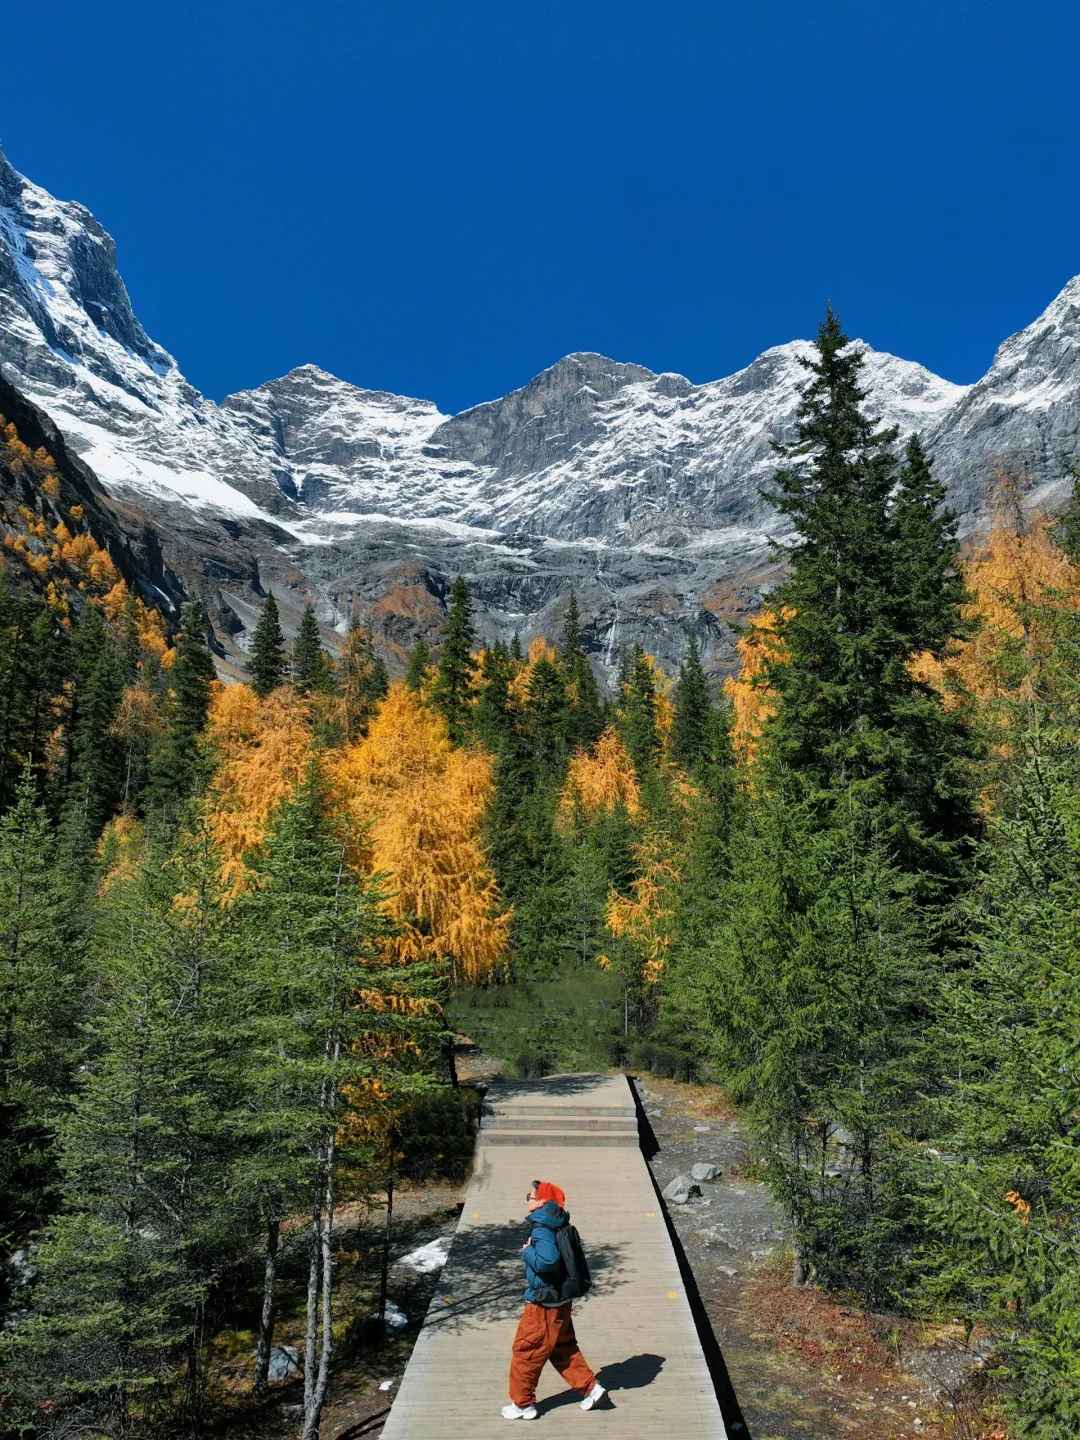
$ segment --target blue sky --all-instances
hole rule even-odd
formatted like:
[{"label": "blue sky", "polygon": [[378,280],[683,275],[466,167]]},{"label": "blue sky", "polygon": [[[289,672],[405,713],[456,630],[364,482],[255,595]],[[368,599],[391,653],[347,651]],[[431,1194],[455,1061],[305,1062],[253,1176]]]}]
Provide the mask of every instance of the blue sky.
[{"label": "blue sky", "polygon": [[732,372],[770,345],[810,333],[831,298],[850,332],[962,382],[979,376],[1002,338],[1029,322],[1080,267],[1080,8],[1076,4],[985,0],[573,0],[376,0],[53,0],[5,6],[0,138],[13,165],[60,197],[82,200],[112,233],[137,314],[197,386],[216,398],[312,361],[357,384],[428,397],[450,412],[511,390],[568,351],[588,349],[704,381]]}]

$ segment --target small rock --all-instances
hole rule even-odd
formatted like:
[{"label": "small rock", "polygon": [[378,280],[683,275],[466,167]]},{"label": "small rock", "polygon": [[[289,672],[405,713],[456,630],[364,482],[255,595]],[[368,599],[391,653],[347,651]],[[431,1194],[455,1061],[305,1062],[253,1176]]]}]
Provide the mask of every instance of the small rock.
[{"label": "small rock", "polygon": [[13,1252],[6,1264],[11,1273],[11,1283],[13,1287],[21,1287],[30,1283],[37,1276],[37,1270],[31,1261],[29,1249],[21,1248]]},{"label": "small rock", "polygon": [[730,1278],[735,1278],[738,1272],[735,1268],[727,1266],[719,1266],[719,1270]]},{"label": "small rock", "polygon": [[677,1205],[685,1205],[693,1197],[701,1198],[701,1191],[699,1185],[689,1176],[681,1174],[669,1183],[662,1192],[663,1199]]},{"label": "small rock", "polygon": [[710,1133],[712,1127],[709,1125],[697,1125],[693,1127],[695,1132],[696,1133]]},{"label": "small rock", "polygon": [[300,1351],[294,1346],[285,1345],[283,1346],[273,1346],[270,1353],[268,1371],[268,1380],[272,1382],[281,1382],[293,1374],[299,1373],[300,1367]]},{"label": "small rock", "polygon": [[[387,1300],[384,1315],[384,1327],[389,1330],[403,1328],[409,1323],[407,1315],[391,1300]],[[379,1313],[375,1311],[373,1314],[376,1319]]]},{"label": "small rock", "polygon": [[719,1173],[719,1167],[714,1164],[706,1162],[699,1162],[692,1165],[691,1174],[693,1180],[700,1182],[713,1182]]}]

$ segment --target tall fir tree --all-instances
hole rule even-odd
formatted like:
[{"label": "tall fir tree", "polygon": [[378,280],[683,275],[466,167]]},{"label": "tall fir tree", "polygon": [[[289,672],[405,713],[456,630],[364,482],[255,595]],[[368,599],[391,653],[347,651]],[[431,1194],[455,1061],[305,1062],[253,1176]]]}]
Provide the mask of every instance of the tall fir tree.
[{"label": "tall fir tree", "polygon": [[793,528],[788,578],[773,596],[777,643],[763,674],[772,711],[760,743],[742,823],[730,846],[730,875],[718,899],[718,927],[701,972],[720,980],[711,1015],[713,1053],[728,1081],[752,1098],[772,1182],[794,1225],[799,1276],[811,1265],[831,1284],[859,1290],[872,1304],[892,1303],[910,1283],[918,1243],[906,1136],[921,1129],[928,1080],[921,1041],[933,1009],[948,907],[966,880],[979,827],[973,777],[974,745],[962,719],[913,676],[908,662],[915,651],[939,652],[961,628],[952,523],[916,443],[898,477],[892,431],[882,430],[863,412],[860,360],[830,308],[821,327],[798,414],[796,442],[787,446],[771,497]]},{"label": "tall fir tree", "polygon": [[939,652],[959,630],[961,588],[947,578],[957,558],[951,515],[940,508],[940,494],[916,443],[896,484],[895,430],[881,430],[863,413],[862,354],[852,347],[831,307],[821,325],[798,413],[796,441],[779,449],[790,465],[778,471],[770,498],[798,537],[786,549],[791,573],[771,599],[777,618],[777,646],[766,677],[779,702],[768,737],[771,754],[826,797],[833,787],[859,786],[868,802],[887,809],[896,853],[908,867],[955,881],[969,852],[968,842],[978,827],[970,769],[973,746],[962,719],[912,676],[907,662],[917,651]]},{"label": "tall fir tree", "polygon": [[371,630],[354,617],[347,632],[339,665],[339,687],[344,709],[346,734],[349,740],[355,740],[365,733],[377,706],[388,690],[389,682],[385,664],[375,649]]},{"label": "tall fir tree", "polygon": [[477,736],[496,752],[508,742],[513,722],[510,713],[509,687],[512,674],[510,656],[501,641],[483,650],[480,666],[478,694],[474,722]]},{"label": "tall fir tree", "polygon": [[46,1219],[54,1201],[57,1178],[50,1119],[66,1102],[83,1045],[81,1027],[90,1002],[78,898],[58,865],[53,827],[38,800],[34,775],[29,762],[24,768],[13,807],[0,819],[0,1131],[0,1206],[9,1240],[22,1241]]},{"label": "tall fir tree", "polygon": [[264,698],[285,681],[288,669],[284,637],[280,623],[279,609],[274,595],[270,591],[265,599],[253,637],[250,656],[246,667],[252,688],[260,698]]},{"label": "tall fir tree", "polygon": [[909,436],[891,502],[889,515],[896,545],[903,556],[906,573],[899,587],[899,627],[910,639],[912,652],[923,649],[939,657],[951,640],[965,632],[960,619],[960,607],[969,600],[960,571],[955,512],[946,506],[946,486],[934,477],[930,463],[917,434]]},{"label": "tall fir tree", "polygon": [[333,688],[333,679],[329,657],[322,646],[318,623],[312,606],[309,602],[305,607],[293,649],[291,671],[294,686],[299,694],[326,693]]},{"label": "tall fir tree", "polygon": [[70,769],[65,804],[69,832],[84,836],[83,844],[93,843],[119,803],[123,790],[124,770],[122,748],[114,728],[121,702],[123,679],[117,655],[97,608],[87,603],[73,635],[74,687],[69,723]]},{"label": "tall fir tree", "polygon": [[1071,479],[1072,483],[1069,500],[1059,519],[1058,534],[1061,546],[1074,565],[1080,562],[1080,457],[1074,457],[1065,468],[1065,477]]},{"label": "tall fir tree", "polygon": [[432,664],[431,652],[425,640],[420,636],[410,650],[404,683],[417,695],[423,691],[428,682],[428,674]]},{"label": "tall fir tree", "polygon": [[588,748],[596,742],[603,728],[605,716],[598,686],[587,657],[582,640],[580,611],[576,593],[572,590],[569,596],[563,630],[563,668],[568,688],[571,709],[567,721],[567,739],[571,748]]},{"label": "tall fir tree", "polygon": [[[1028,651],[1029,685],[1018,687],[1004,784],[999,787],[984,874],[963,907],[971,947],[944,977],[945,998],[930,1036],[938,1076],[934,1150],[926,1154],[921,1190],[927,1207],[929,1268],[923,1296],[940,1312],[988,1327],[996,1337],[1007,1406],[1017,1435],[1050,1440],[1080,1428],[1080,1169],[1075,1158],[1080,1150],[1080,955],[1075,917],[1080,903],[1080,631],[1075,612],[1056,601],[1022,608],[1024,628],[1048,639],[1046,657],[1037,646]],[[995,706],[992,722],[995,738],[1002,739],[1002,711]]]},{"label": "tall fir tree", "polygon": [[138,682],[142,652],[142,644],[140,632],[140,606],[136,596],[133,592],[128,595],[120,620],[120,641],[118,658],[123,681],[126,686],[134,685]]},{"label": "tall fir tree", "polygon": [[638,644],[623,659],[619,727],[621,738],[641,780],[651,776],[660,755],[661,745],[657,718],[656,685],[653,666]]},{"label": "tall fir tree", "polygon": [[198,601],[184,605],[173,665],[167,672],[161,733],[151,761],[150,804],[173,809],[196,792],[206,765],[199,743],[207,722],[212,684],[216,674],[212,654],[206,639],[208,622],[205,611]]},{"label": "tall fir tree", "polygon": [[452,586],[446,620],[441,631],[441,646],[433,695],[434,703],[446,718],[452,740],[459,745],[464,740],[469,729],[474,667],[472,653],[476,638],[472,622],[471,600],[463,578],[458,575]]},{"label": "tall fir tree", "polygon": [[204,1346],[214,1326],[212,1287],[240,1262],[251,1238],[228,1194],[231,1112],[238,1101],[232,974],[222,939],[233,918],[223,902],[219,858],[205,833],[187,838],[172,856],[150,852],[134,877],[115,880],[108,892],[91,953],[99,1000],[86,1034],[93,1057],[58,1125],[64,1206],[39,1238],[33,1317],[13,1338],[12,1371],[31,1412],[34,1395],[47,1394],[60,1406],[79,1409],[90,1425],[149,1435],[157,1432],[174,1386],[181,1391],[180,1417],[189,1425],[201,1425],[205,1398]]},{"label": "tall fir tree", "polygon": [[[428,966],[386,965],[377,946],[388,930],[373,883],[355,879],[345,862],[348,839],[330,813],[326,785],[314,761],[294,795],[278,809],[255,871],[255,886],[240,906],[241,951],[247,958],[255,1048],[247,1083],[254,1098],[247,1123],[268,1145],[240,1175],[242,1189],[251,1189],[265,1227],[281,1220],[302,1195],[308,1199],[308,1297],[304,1376],[304,1440],[317,1440],[333,1352],[334,1216],[341,1194],[343,1161],[357,1169],[373,1157],[369,1136],[378,1129],[378,1109],[423,1093],[430,1083],[430,1051],[441,1028],[434,1005],[440,980]],[[269,1304],[265,1304],[259,1350],[262,1364],[268,1356],[273,1324],[272,1269],[276,1261],[267,1246]],[[345,1117],[350,1095],[357,1114]]]},{"label": "tall fir tree", "polygon": [[672,757],[688,772],[693,771],[704,762],[707,754],[709,725],[712,709],[706,677],[701,662],[696,637],[691,633],[685,658],[682,663],[674,689],[674,712],[671,736]]}]

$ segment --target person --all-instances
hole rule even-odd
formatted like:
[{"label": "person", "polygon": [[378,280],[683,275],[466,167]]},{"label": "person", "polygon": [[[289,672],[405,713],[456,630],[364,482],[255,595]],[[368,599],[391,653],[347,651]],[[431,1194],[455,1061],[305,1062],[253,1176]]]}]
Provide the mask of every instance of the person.
[{"label": "person", "polygon": [[522,1248],[527,1282],[524,1307],[513,1342],[509,1380],[510,1404],[501,1409],[504,1419],[536,1419],[535,1387],[545,1364],[549,1360],[566,1382],[582,1394],[581,1410],[591,1410],[605,1393],[578,1346],[572,1319],[572,1300],[562,1300],[559,1288],[563,1270],[555,1233],[570,1223],[563,1190],[549,1182],[534,1181],[526,1197],[530,1237]]}]

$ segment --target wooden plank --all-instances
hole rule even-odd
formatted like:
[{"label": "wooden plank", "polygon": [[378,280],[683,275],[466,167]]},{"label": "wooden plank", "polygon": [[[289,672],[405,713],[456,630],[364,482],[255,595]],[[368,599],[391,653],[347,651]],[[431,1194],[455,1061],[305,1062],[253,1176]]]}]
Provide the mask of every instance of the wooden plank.
[{"label": "wooden plank", "polygon": [[[583,1238],[595,1279],[592,1293],[574,1306],[576,1332],[587,1359],[611,1393],[611,1404],[582,1415],[575,1394],[548,1365],[538,1388],[538,1420],[512,1424],[546,1436],[618,1435],[619,1440],[666,1440],[685,1433],[701,1440],[727,1440],[724,1425],[661,1210],[639,1148],[534,1145],[488,1146],[480,1143],[474,1175],[439,1289],[429,1310],[383,1432],[383,1440],[478,1440],[518,1433],[499,1413],[506,1396],[510,1346],[523,1301],[524,1275],[520,1252],[525,1236],[525,1196],[533,1179],[548,1179],[565,1189],[568,1209]],[[625,1077],[559,1077],[512,1088],[514,1104],[616,1108],[629,1103]]]}]

